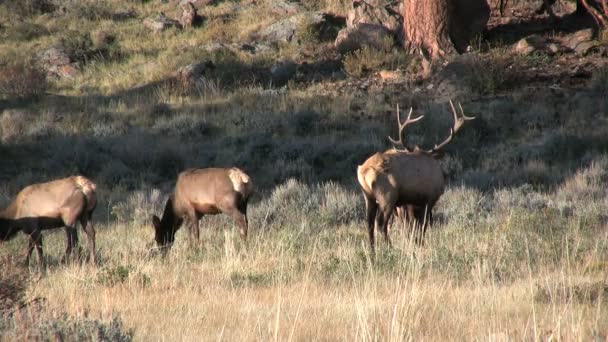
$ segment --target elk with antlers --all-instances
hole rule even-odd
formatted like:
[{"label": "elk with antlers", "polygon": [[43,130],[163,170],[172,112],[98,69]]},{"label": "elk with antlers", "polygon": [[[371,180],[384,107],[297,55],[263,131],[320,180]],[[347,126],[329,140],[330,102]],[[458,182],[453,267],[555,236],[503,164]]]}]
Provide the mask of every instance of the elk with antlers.
[{"label": "elk with antlers", "polygon": [[386,241],[390,246],[387,225],[396,207],[405,207],[409,213],[419,222],[421,231],[416,238],[417,243],[422,243],[427,226],[432,223],[432,209],[444,191],[445,179],[438,159],[443,155],[441,149],[451,142],[452,138],[461,128],[465,122],[475,118],[465,116],[462,107],[459,103],[461,114],[460,118],[451,100],[450,103],[454,119],[454,125],[450,130],[449,136],[441,143],[429,150],[423,150],[417,146],[413,149],[408,149],[403,140],[403,131],[409,125],[421,120],[423,116],[411,118],[413,109],[411,107],[405,122],[401,122],[398,105],[397,112],[399,135],[399,140],[388,138],[395,145],[401,145],[402,149],[394,148],[381,153],[376,153],[359,166],[357,170],[358,181],[363,191],[366,204],[367,222],[370,246],[374,251],[374,238],[375,226],[382,231]]}]

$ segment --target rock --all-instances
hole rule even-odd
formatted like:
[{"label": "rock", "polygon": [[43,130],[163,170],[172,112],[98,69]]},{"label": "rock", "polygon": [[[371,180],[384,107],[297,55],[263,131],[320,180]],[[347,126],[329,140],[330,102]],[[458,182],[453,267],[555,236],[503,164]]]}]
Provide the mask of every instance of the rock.
[{"label": "rock", "polygon": [[71,62],[69,55],[62,49],[57,47],[52,47],[42,51],[38,55],[38,60],[44,65],[65,65]]},{"label": "rock", "polygon": [[173,27],[180,29],[183,27],[180,22],[176,20],[169,18],[162,12],[155,18],[146,18],[143,23],[145,27],[149,28],[156,33],[161,32]]},{"label": "rock", "polygon": [[268,43],[284,43],[297,42],[296,36],[299,26],[303,23],[307,23],[313,25],[320,23],[323,19],[322,13],[306,13],[304,14],[297,14],[281,20],[265,28],[258,32],[257,38]]},{"label": "rock", "polygon": [[386,49],[386,42],[393,38],[388,30],[382,26],[362,23],[352,27],[343,29],[339,32],[334,44],[337,49],[342,53],[348,53],[360,49],[364,46],[369,46],[379,50],[383,50]]},{"label": "rock", "polygon": [[273,85],[279,87],[284,85],[295,76],[297,69],[297,64],[293,62],[285,62],[273,65],[270,69],[270,72]]},{"label": "rock", "polygon": [[304,17],[300,15],[295,15],[278,21],[275,23],[261,30],[258,34],[258,39],[271,43],[289,43],[294,39],[298,25]]},{"label": "rock", "polygon": [[592,29],[586,29],[578,31],[569,37],[564,40],[564,45],[576,53],[580,55],[585,55],[595,48],[599,46],[598,42],[594,40],[594,34]]},{"label": "rock", "polygon": [[62,49],[58,47],[52,47],[38,53],[37,56],[38,63],[42,69],[46,71],[47,76],[63,78],[74,78],[78,73],[78,64],[71,61],[69,55]]},{"label": "rock", "polygon": [[296,4],[283,1],[273,1],[270,5],[270,11],[271,13],[280,17],[292,16],[300,12],[300,7]]},{"label": "rock", "polygon": [[391,81],[399,79],[403,77],[402,73],[398,71],[382,70],[378,72],[378,74],[379,78],[383,81]]},{"label": "rock", "polygon": [[[347,27],[353,27],[359,24],[366,24],[383,26],[387,30],[392,33],[395,34],[402,29],[402,16],[398,13],[401,13],[397,5],[381,5],[385,3],[377,0],[366,1],[358,0],[354,0],[352,9],[347,13],[346,23]],[[401,3],[400,1],[396,3]]]},{"label": "rock", "polygon": [[528,55],[536,51],[542,51],[546,50],[547,45],[547,41],[542,37],[537,35],[534,35],[523,38],[513,46],[513,51],[521,55]]},{"label": "rock", "polygon": [[199,16],[195,7],[191,2],[187,1],[180,5],[183,11],[182,16],[180,19],[180,23],[183,28],[188,28],[197,25],[201,21],[201,17]]},{"label": "rock", "polygon": [[377,0],[364,1],[360,0],[354,0],[352,9],[347,13],[346,23],[346,27],[339,32],[334,43],[337,49],[343,53],[351,52],[355,50],[359,49],[365,45],[371,46],[377,49],[386,49],[386,42],[390,42],[392,38],[397,38],[398,42],[403,43],[402,17],[399,10],[398,5],[385,4]]},{"label": "rock", "polygon": [[137,17],[137,13],[134,8],[129,8],[129,9],[121,11],[116,12],[112,14],[112,20],[117,21],[122,21],[135,18]]},{"label": "rock", "polygon": [[181,86],[185,87],[190,87],[197,84],[202,78],[207,70],[215,68],[214,64],[210,61],[203,61],[205,62],[194,63],[186,65],[181,67],[175,72],[173,76]]}]

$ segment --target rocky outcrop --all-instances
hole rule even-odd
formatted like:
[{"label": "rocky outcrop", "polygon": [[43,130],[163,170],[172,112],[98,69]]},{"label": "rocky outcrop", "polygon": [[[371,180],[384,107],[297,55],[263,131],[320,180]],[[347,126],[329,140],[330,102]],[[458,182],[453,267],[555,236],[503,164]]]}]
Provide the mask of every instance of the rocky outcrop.
[{"label": "rocky outcrop", "polygon": [[178,82],[179,85],[185,88],[191,87],[195,85],[201,81],[206,71],[215,68],[214,64],[210,61],[204,61],[202,62],[189,64],[181,67],[173,74],[174,79]]},{"label": "rocky outcrop", "polygon": [[593,29],[585,29],[564,37],[556,38],[551,38],[538,35],[533,35],[523,38],[513,45],[513,51],[518,54],[523,55],[528,55],[536,52],[540,52],[552,55],[558,53],[574,53],[578,55],[585,55],[587,54],[599,46],[599,42],[594,39]]},{"label": "rocky outcrop", "polygon": [[165,15],[162,11],[159,15],[153,18],[147,18],[143,21],[144,26],[148,28],[154,32],[157,33],[164,31],[171,28],[175,28],[182,29],[182,24],[178,21],[170,18]]},{"label": "rocky outcrop", "polygon": [[191,2],[188,1],[181,3],[182,15],[179,21],[183,28],[187,28],[195,26],[200,23],[202,18],[198,14],[196,8]]},{"label": "rocky outcrop", "polygon": [[351,52],[361,48],[366,45],[379,49],[385,48],[388,42],[398,42],[402,43],[403,36],[402,31],[402,17],[399,8],[399,1],[393,1],[387,4],[378,0],[354,0],[352,9],[348,12],[346,22],[347,27],[340,31],[334,43],[337,49],[343,53]]},{"label": "rocky outcrop", "polygon": [[47,76],[63,78],[74,78],[78,73],[78,64],[72,61],[66,51],[59,47],[53,47],[40,51],[37,55],[38,65],[47,72]]}]

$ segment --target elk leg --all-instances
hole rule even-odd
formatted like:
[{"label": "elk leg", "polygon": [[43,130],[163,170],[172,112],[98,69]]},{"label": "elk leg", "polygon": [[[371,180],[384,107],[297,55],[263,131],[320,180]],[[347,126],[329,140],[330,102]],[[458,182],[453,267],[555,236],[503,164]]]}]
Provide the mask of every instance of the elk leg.
[{"label": "elk leg", "polygon": [[200,238],[199,226],[200,216],[194,211],[188,213],[189,228],[190,242],[191,246],[193,247],[198,245]]},{"label": "elk leg", "polygon": [[239,204],[235,208],[228,211],[229,214],[234,218],[240,229],[240,236],[243,241],[247,241],[248,231],[248,224],[247,211],[246,202],[239,201]]},{"label": "elk leg", "polygon": [[30,235],[29,240],[28,247],[25,260],[25,266],[28,268],[31,255],[35,246],[38,255],[40,271],[44,268],[44,263],[42,247],[42,238],[41,233],[39,229],[35,229]]},{"label": "elk leg", "polygon": [[94,265],[97,264],[96,248],[95,241],[95,237],[96,233],[93,225],[92,220],[90,213],[81,217],[80,222],[87,235],[89,249],[91,257],[91,261]]},{"label": "elk leg", "polygon": [[377,216],[382,220],[378,222],[378,226],[381,227],[381,230],[384,236],[384,238],[389,247],[393,247],[389,237],[388,232],[388,224],[390,219],[392,215],[393,210],[392,206],[386,206],[386,207],[382,209],[381,213]]},{"label": "elk leg", "polygon": [[73,247],[77,245],[78,241],[77,231],[74,227],[70,227],[66,226],[65,229],[66,233],[67,243],[65,254],[63,258],[62,257],[62,262],[66,262],[70,259],[69,258],[72,253]]},{"label": "elk leg", "polygon": [[38,239],[39,234],[40,234],[38,230],[36,230],[30,234],[29,235],[28,244],[27,249],[25,255],[25,259],[24,263],[27,268],[28,268],[31,255],[34,249],[36,244],[36,240]]},{"label": "elk leg", "polygon": [[365,195],[366,211],[366,215],[368,231],[369,240],[371,251],[374,252],[374,232],[375,228],[374,223],[376,219],[377,212],[378,206],[375,200]]}]

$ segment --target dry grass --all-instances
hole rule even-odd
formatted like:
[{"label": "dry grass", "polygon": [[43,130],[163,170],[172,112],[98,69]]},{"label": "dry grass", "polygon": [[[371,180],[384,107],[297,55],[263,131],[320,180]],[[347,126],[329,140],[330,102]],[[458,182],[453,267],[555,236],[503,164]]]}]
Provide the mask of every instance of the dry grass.
[{"label": "dry grass", "polygon": [[[291,180],[252,206],[250,212],[252,227],[247,247],[239,240],[232,220],[222,216],[203,218],[202,245],[188,248],[187,233],[179,231],[176,244],[166,260],[153,255],[152,232],[144,213],[159,212],[163,201],[156,192],[134,194],[121,207],[135,220],[98,225],[98,244],[102,261],[97,268],[86,265],[58,265],[56,261],[62,252],[65,237],[60,233],[46,235],[47,262],[52,264],[42,279],[28,287],[28,297],[45,297],[49,308],[65,311],[77,318],[85,315],[105,321],[119,315],[127,329],[134,329],[136,339],[227,340],[472,340],[539,339],[586,340],[605,337],[608,330],[608,310],[605,303],[608,298],[608,231],[603,223],[593,219],[593,196],[577,196],[575,207],[566,214],[559,211],[558,195],[528,189],[506,189],[485,194],[466,188],[451,188],[441,200],[436,216],[445,218],[431,230],[425,247],[412,246],[405,232],[395,225],[391,231],[395,247],[389,250],[382,244],[374,261],[367,254],[361,204],[357,194],[334,184],[310,187]],[[602,159],[564,183],[558,192],[591,194],[606,183],[598,183],[598,167],[604,167],[607,159]],[[356,215],[335,222],[353,209]],[[18,240],[9,244],[11,249],[24,242]],[[341,207],[337,203],[348,203],[352,209]],[[598,209],[602,210],[608,204],[602,201]]]}]

